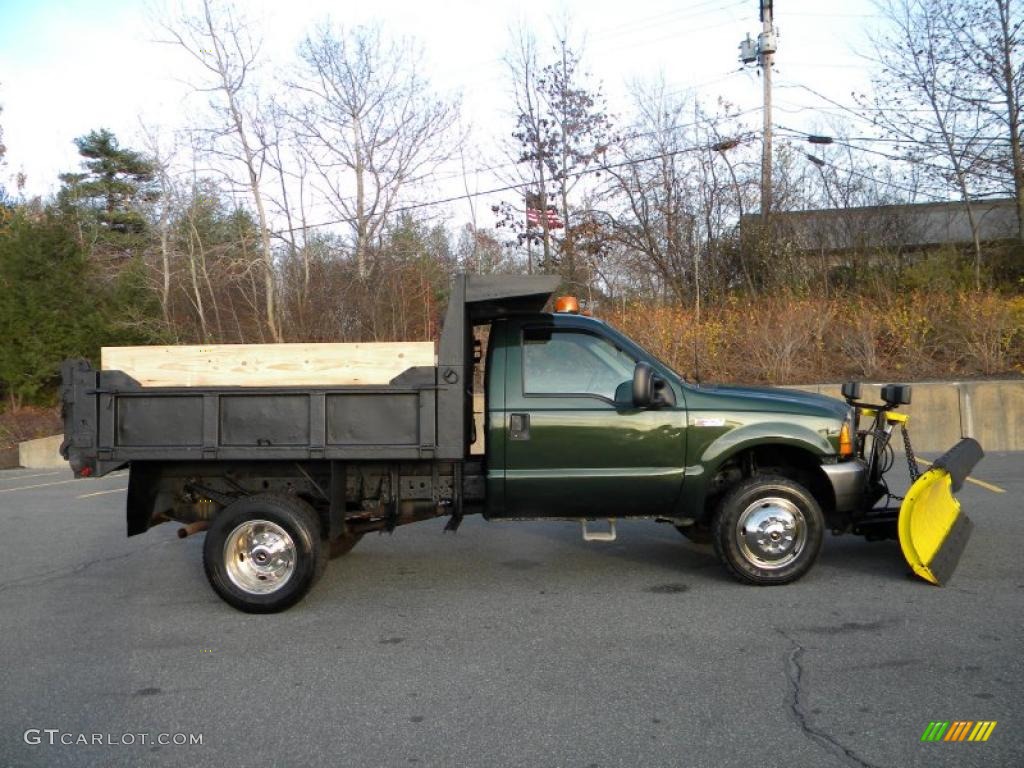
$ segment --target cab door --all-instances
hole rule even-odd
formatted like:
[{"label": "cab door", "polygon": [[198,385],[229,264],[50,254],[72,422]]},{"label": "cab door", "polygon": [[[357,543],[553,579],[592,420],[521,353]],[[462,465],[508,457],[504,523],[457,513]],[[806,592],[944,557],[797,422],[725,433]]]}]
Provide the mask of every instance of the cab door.
[{"label": "cab door", "polygon": [[509,323],[506,348],[505,417],[505,501],[503,517],[616,517],[632,515],[649,516],[669,513],[679,496],[683,478],[686,416],[684,407],[642,409],[632,406],[631,386],[636,355],[600,332],[600,326],[592,322],[575,327],[552,319]]}]

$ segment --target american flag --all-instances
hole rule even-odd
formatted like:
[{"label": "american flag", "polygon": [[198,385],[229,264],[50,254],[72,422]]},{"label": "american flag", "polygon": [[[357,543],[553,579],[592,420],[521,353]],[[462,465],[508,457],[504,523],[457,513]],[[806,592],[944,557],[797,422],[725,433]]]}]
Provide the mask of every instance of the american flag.
[{"label": "american flag", "polygon": [[541,201],[541,196],[538,194],[526,194],[526,222],[529,227],[546,225],[547,230],[563,228],[564,224],[559,217],[557,210],[555,206],[546,206],[546,209],[542,208]]}]

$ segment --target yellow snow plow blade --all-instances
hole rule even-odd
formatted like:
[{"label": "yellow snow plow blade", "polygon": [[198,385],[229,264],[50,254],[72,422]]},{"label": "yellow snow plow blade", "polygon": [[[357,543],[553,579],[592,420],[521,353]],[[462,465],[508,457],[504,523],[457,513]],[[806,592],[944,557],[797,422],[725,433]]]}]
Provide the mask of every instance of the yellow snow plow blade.
[{"label": "yellow snow plow blade", "polygon": [[902,502],[898,520],[898,537],[905,558],[915,573],[930,583],[943,586],[953,574],[973,529],[973,524],[961,510],[960,504],[953,494],[958,491],[973,468],[984,455],[980,445],[972,438],[965,438],[939,459],[915,481]]}]

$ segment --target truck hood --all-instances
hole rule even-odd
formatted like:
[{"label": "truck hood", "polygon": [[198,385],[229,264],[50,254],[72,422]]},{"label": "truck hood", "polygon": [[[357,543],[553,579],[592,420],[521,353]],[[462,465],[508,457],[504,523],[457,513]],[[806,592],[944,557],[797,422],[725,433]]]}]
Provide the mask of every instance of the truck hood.
[{"label": "truck hood", "polygon": [[723,399],[722,407],[739,410],[804,414],[815,414],[840,420],[845,419],[850,408],[844,401],[828,396],[797,390],[784,389],[772,387],[752,387],[728,385],[701,385],[698,390],[703,394]]}]

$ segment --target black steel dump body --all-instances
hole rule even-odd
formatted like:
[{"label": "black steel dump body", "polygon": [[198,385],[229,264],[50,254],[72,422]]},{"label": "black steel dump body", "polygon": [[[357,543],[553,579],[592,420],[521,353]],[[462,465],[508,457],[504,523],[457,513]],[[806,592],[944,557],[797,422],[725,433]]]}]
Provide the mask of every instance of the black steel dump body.
[{"label": "black steel dump body", "polygon": [[412,368],[386,386],[327,389],[285,388],[145,388],[115,371],[96,371],[84,360],[65,365],[66,406],[74,416],[67,444],[73,466],[95,457],[97,475],[130,461],[366,459],[409,459],[434,458],[437,448],[437,393],[435,368]]},{"label": "black steel dump body", "polygon": [[65,435],[62,451],[77,475],[101,475],[135,461],[359,461],[460,460],[467,457],[472,416],[473,325],[517,311],[539,311],[559,282],[557,277],[492,276],[486,277],[459,275],[454,282],[435,367],[410,368],[386,385],[325,388],[287,387],[204,387],[170,388],[143,387],[120,371],[97,371],[85,359],[64,362],[62,394]]}]

